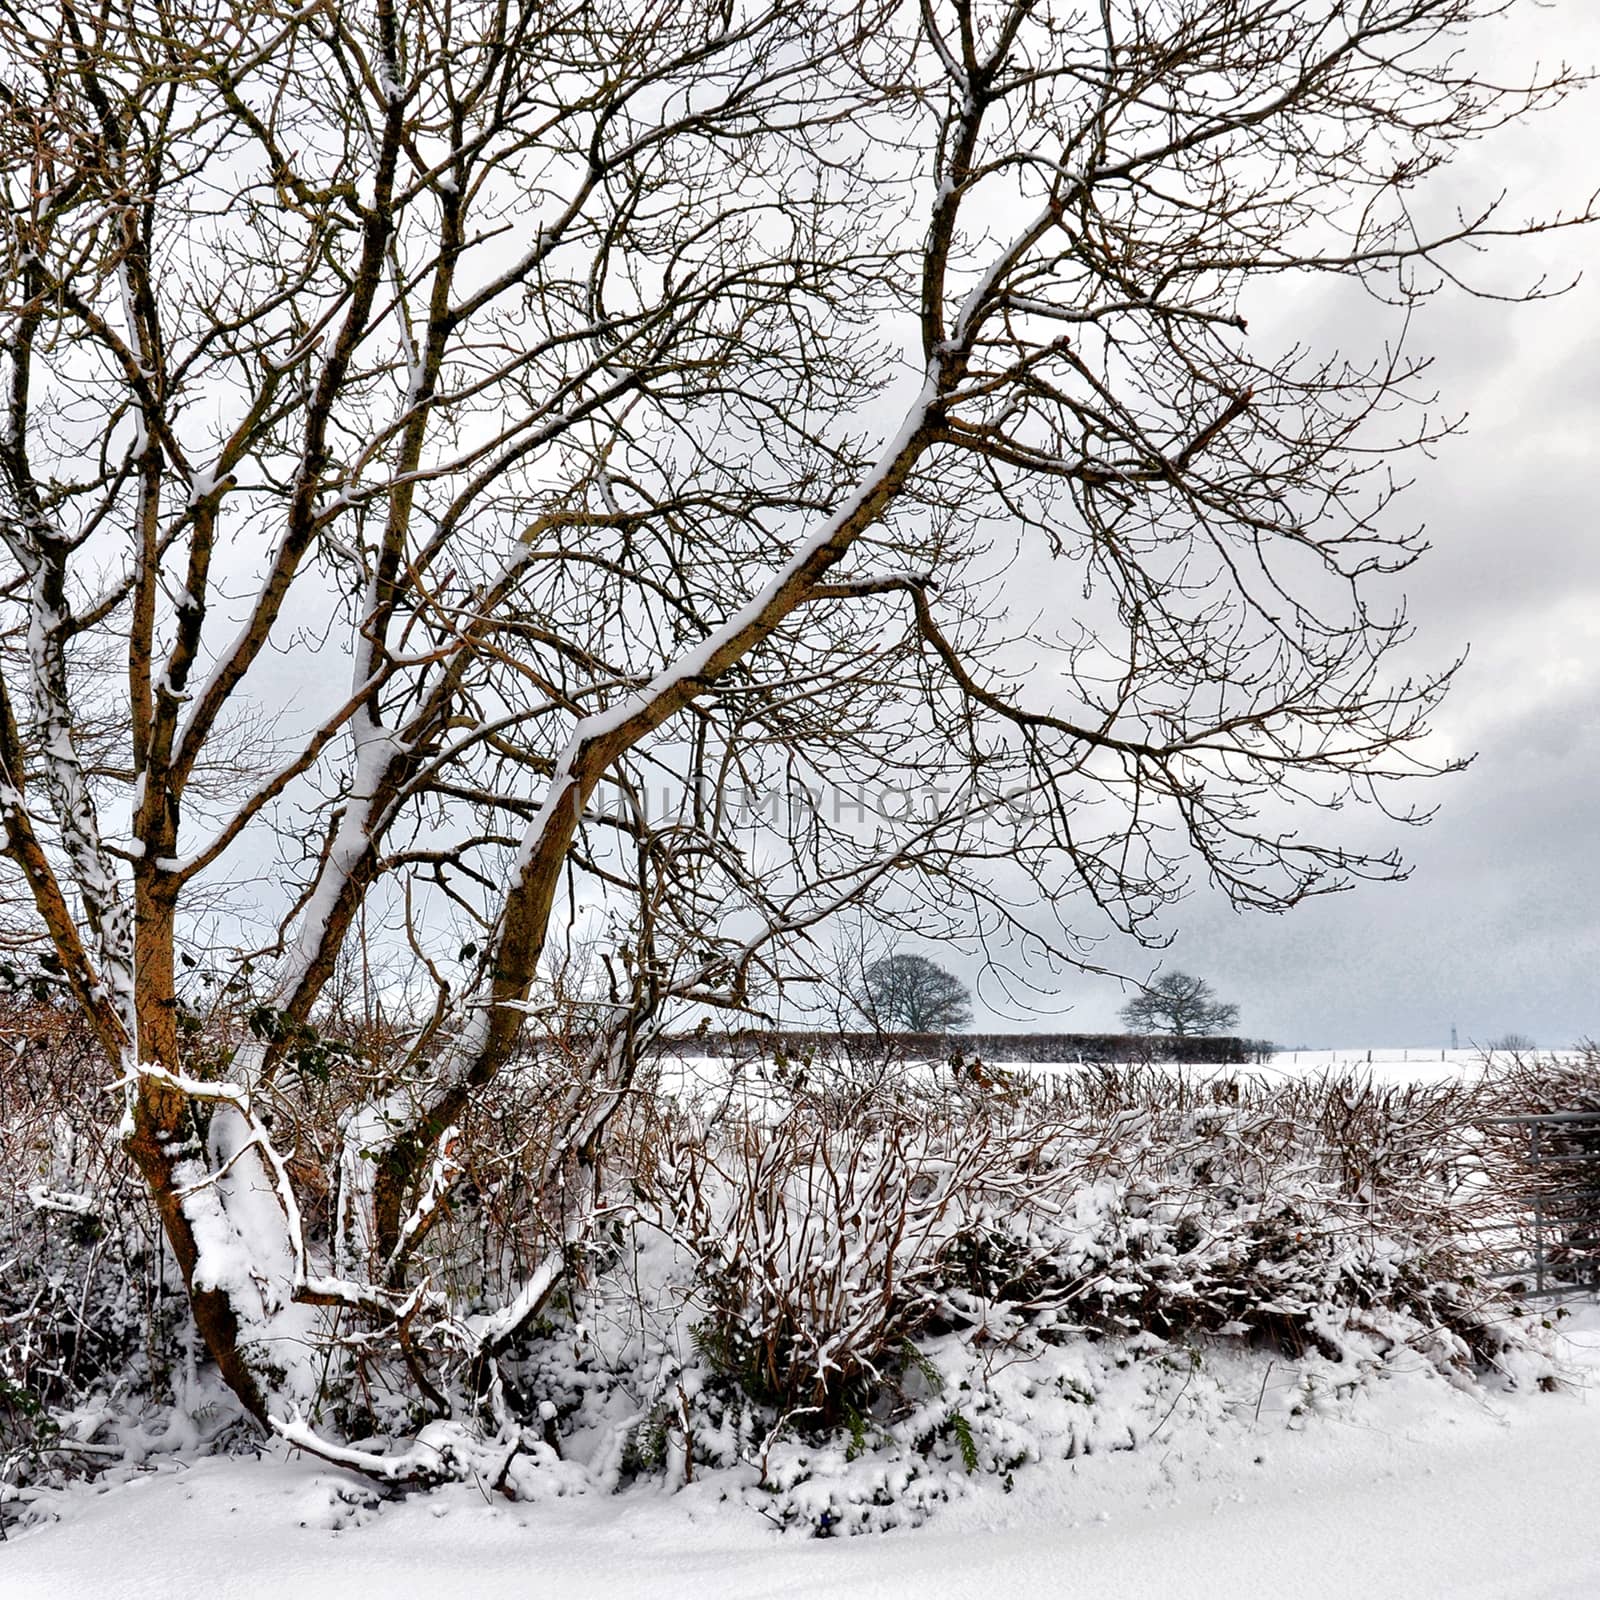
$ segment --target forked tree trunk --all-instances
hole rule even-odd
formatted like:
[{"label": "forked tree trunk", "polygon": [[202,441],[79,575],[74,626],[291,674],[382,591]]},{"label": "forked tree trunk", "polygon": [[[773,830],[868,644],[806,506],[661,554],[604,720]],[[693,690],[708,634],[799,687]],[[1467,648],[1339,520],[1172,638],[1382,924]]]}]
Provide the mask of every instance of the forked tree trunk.
[{"label": "forked tree trunk", "polygon": [[287,1353],[305,1340],[310,1309],[294,1304],[294,1240],[271,1176],[242,1114],[225,1104],[212,1104],[206,1136],[202,1137],[191,1095],[140,1066],[181,1074],[174,959],[174,905],[157,876],[140,871],[135,880],[134,987],[138,1032],[137,1059],[125,1059],[124,1075],[132,1080],[125,1145],[150,1191],[187,1290],[197,1329],[219,1372],[246,1410],[265,1427],[276,1388],[296,1389],[270,1380],[269,1369],[291,1370],[293,1362],[273,1360],[274,1344]]},{"label": "forked tree trunk", "polygon": [[149,1187],[168,1243],[183,1276],[196,1328],[225,1382],[257,1422],[267,1425],[268,1398],[244,1348],[242,1323],[228,1287],[209,1283],[210,1263],[204,1257],[184,1188],[194,1180],[203,1155],[197,1140],[184,1126],[191,1112],[183,1094],[145,1078],[134,1095],[131,1132],[125,1146]]}]

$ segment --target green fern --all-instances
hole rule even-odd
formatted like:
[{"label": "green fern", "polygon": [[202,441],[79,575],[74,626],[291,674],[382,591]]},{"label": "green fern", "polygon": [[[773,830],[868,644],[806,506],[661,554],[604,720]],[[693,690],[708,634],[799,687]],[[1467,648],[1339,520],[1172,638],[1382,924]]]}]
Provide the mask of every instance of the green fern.
[{"label": "green fern", "polygon": [[949,1426],[955,1437],[965,1471],[971,1476],[978,1470],[980,1459],[978,1449],[970,1424],[962,1412],[958,1410],[951,1413]]}]

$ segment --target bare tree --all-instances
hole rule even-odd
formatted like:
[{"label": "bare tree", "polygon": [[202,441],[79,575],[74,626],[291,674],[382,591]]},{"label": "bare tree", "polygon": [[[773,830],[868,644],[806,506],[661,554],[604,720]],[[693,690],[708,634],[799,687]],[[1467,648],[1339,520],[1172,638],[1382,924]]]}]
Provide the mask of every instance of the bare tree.
[{"label": "bare tree", "polygon": [[1238,1024],[1238,1006],[1218,1000],[1208,981],[1175,971],[1160,974],[1124,1005],[1120,1014],[1124,1023],[1131,1031],[1139,1033],[1162,1033],[1180,1036],[1226,1034]]},{"label": "bare tree", "polygon": [[926,957],[912,953],[894,953],[873,963],[866,971],[861,1006],[875,1027],[903,1029],[914,1032],[946,1032],[964,1027],[971,1019],[970,991],[956,977]]},{"label": "bare tree", "polygon": [[[1570,72],[1517,89],[1474,79],[1451,42],[1503,0],[1115,0],[1082,11],[1035,0],[715,0],[318,4],[41,0],[0,12],[0,157],[5,183],[0,535],[12,564],[0,590],[0,816],[29,923],[119,1074],[128,1150],[154,1195],[207,1347],[248,1408],[279,1423],[318,1375],[299,1355],[338,1324],[392,1337],[431,1396],[430,1362],[482,1374],[545,1302],[603,1193],[604,1138],[652,1033],[676,1016],[775,1007],[822,924],[868,907],[887,927],[966,928],[992,949],[1010,932],[1041,958],[1087,962],[1093,919],[1143,933],[1196,863],[1241,905],[1279,907],[1398,865],[1308,842],[1260,814],[1283,798],[1331,802],[1428,769],[1414,747],[1445,680],[1388,682],[1384,658],[1406,631],[1382,587],[1421,547],[1387,519],[1390,452],[1440,437],[1398,341],[1372,364],[1251,340],[1244,317],[1256,285],[1293,276],[1354,278],[1404,313],[1492,239],[1531,228],[1491,206],[1428,231],[1416,197],[1461,144],[1565,93]],[[459,1180],[461,1128],[493,1104],[528,1029],[578,1006],[570,1067],[552,1080],[531,1192],[562,1196],[562,1230],[493,1314],[468,1321],[419,1269]],[[292,1060],[352,939],[378,929],[407,962],[423,1013],[395,1048],[338,1062],[331,1234],[303,1225],[293,1163],[267,1130],[309,1126]],[[186,953],[221,906],[243,940],[266,904],[279,929],[236,973],[253,1019],[222,1079],[185,1053]],[[555,993],[552,960],[570,938],[595,951],[596,984]],[[1007,550],[1047,612],[1038,628],[1005,622]]]},{"label": "bare tree", "polygon": [[1537,1049],[1536,1041],[1529,1035],[1518,1031],[1511,1031],[1491,1039],[1485,1048],[1491,1051],[1519,1054],[1530,1053]]}]

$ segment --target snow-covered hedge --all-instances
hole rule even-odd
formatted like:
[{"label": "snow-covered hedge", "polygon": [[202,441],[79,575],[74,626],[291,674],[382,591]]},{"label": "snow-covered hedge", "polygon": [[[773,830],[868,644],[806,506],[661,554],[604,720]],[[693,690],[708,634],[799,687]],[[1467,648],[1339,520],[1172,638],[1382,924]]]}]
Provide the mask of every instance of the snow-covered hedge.
[{"label": "snow-covered hedge", "polygon": [[[326,1378],[310,1425],[358,1466],[428,1459],[432,1478],[469,1474],[509,1495],[617,1488],[641,1477],[678,1483],[715,1471],[777,1520],[827,1531],[915,1519],[972,1473],[1013,1474],[1031,1459],[1140,1444],[1175,1410],[1222,1406],[1217,1364],[1265,1351],[1311,1396],[1420,1364],[1455,1384],[1547,1376],[1525,1348],[1528,1327],[1496,1278],[1515,1244],[1519,1145],[1482,1132],[1488,1118],[1528,1107],[1537,1076],[1517,1071],[1455,1083],[1384,1088],[1352,1076],[1281,1082],[1250,1073],[1121,1067],[1028,1078],[958,1056],[943,1064],[670,1064],[617,1125],[587,1230],[569,1237],[563,1291],[490,1361],[452,1357],[565,1229],[564,1201],[524,1182],[548,1133],[553,1090],[538,1062],[511,1074],[471,1114],[490,1131],[418,1258],[430,1294],[401,1331],[343,1316],[320,1359]],[[0,1416],[7,1515],[50,1479],[118,1454],[221,1434],[226,1406],[196,1429],[195,1396],[209,1392],[147,1208],[128,1183],[97,1074],[39,1019],[16,1052],[1,1094]],[[289,1158],[310,1173],[333,1157],[338,1105],[290,1082],[276,1124]],[[1600,1055],[1573,1065],[1561,1095],[1600,1091]],[[310,1209],[310,1247],[328,1249],[332,1218]]]},{"label": "snow-covered hedge", "polygon": [[1486,1274],[1485,1210],[1492,1207],[1471,1137],[1476,1093],[1453,1086],[1386,1091],[1348,1080],[1271,1085],[1247,1078],[1106,1070],[1046,1084],[907,1071],[845,1109],[836,1085],[793,1093],[749,1116],[673,1107],[642,1205],[648,1220],[680,1241],[691,1261],[701,1349],[752,1400],[829,1425],[894,1388],[919,1337],[951,1331],[980,1343],[1015,1339],[1023,1327],[1044,1338],[1219,1335],[1338,1358],[1352,1333],[1406,1345],[1464,1372],[1493,1361],[1504,1339],[1505,1303]]}]

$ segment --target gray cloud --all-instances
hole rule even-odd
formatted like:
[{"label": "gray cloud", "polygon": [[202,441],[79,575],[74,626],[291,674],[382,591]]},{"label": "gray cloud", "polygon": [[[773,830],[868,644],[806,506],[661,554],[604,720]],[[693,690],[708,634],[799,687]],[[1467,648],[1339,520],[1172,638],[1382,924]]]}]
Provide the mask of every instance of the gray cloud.
[{"label": "gray cloud", "polygon": [[[1433,548],[1403,584],[1418,635],[1408,658],[1438,666],[1470,643],[1471,655],[1439,720],[1439,749],[1479,755],[1471,768],[1418,796],[1441,807],[1426,829],[1395,828],[1369,812],[1313,821],[1353,846],[1401,847],[1414,868],[1406,883],[1361,887],[1275,917],[1237,915],[1210,890],[1198,889],[1167,921],[1178,941],[1163,957],[1124,947],[1105,954],[1142,973],[1159,961],[1204,974],[1241,1007],[1243,1030],[1291,1045],[1445,1045],[1453,1023],[1464,1042],[1518,1029],[1553,1047],[1600,1030],[1600,534],[1595,513],[1600,419],[1600,273],[1557,301],[1523,306],[1443,295],[1415,322],[1413,345],[1437,355],[1430,377],[1444,414],[1470,413],[1468,434],[1411,463],[1416,485],[1391,511],[1399,526],[1425,525]],[[1513,212],[1582,205],[1594,183],[1592,152],[1600,141],[1600,106],[1592,93],[1485,144],[1455,173],[1451,191],[1467,198],[1511,190]],[[1477,269],[1476,282],[1502,290],[1572,279],[1597,251],[1593,229],[1515,242]],[[1345,290],[1270,308],[1270,332],[1294,327],[1317,346],[1369,347],[1384,331],[1370,307]],[[1600,62],[1600,16],[1572,0],[1542,14],[1539,36],[1520,41],[1552,58]],[[1113,1027],[1122,996],[1112,981],[1072,976],[1060,986],[1068,1027]]]}]

